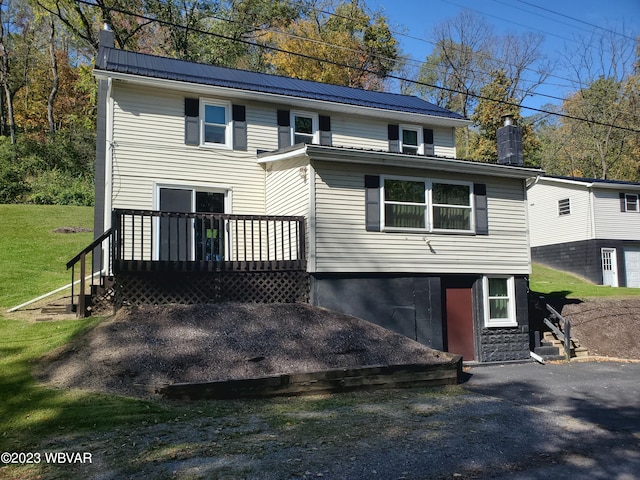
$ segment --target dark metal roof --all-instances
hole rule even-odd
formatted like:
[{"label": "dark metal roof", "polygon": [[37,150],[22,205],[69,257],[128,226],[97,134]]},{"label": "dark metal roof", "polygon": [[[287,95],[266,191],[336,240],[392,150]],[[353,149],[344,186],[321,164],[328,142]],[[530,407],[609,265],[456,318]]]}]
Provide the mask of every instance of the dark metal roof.
[{"label": "dark metal roof", "polygon": [[413,96],[372,91],[280,76],[221,67],[156,56],[112,48],[102,47],[96,60],[96,70],[134,75],[152,78],[172,80],[204,85],[233,88],[248,91],[266,93],[368,107],[461,120],[466,118],[462,116]]},{"label": "dark metal roof", "polygon": [[564,176],[550,175],[545,175],[543,178],[557,179],[562,180],[567,180],[586,183],[605,184],[609,185],[634,186],[640,186],[640,183],[636,182],[627,181],[619,180],[599,179],[579,177]]}]

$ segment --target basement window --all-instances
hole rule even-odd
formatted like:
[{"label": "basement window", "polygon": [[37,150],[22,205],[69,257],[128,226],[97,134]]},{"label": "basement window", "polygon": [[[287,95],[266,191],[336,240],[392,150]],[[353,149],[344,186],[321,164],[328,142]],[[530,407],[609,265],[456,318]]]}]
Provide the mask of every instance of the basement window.
[{"label": "basement window", "polygon": [[486,327],[513,327],[517,326],[515,306],[515,294],[514,277],[510,276],[484,276],[483,281],[485,324]]},{"label": "basement window", "polygon": [[562,199],[558,201],[558,215],[561,216],[570,215],[571,213],[571,207],[570,200],[571,199],[567,198],[566,199]]}]

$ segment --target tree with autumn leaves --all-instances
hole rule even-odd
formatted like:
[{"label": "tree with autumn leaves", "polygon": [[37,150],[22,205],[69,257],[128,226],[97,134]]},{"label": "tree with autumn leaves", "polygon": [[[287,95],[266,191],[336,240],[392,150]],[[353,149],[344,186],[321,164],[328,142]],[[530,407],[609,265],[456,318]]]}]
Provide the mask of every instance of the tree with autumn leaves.
[{"label": "tree with autumn leaves", "polygon": [[[406,70],[406,61],[383,13],[371,11],[363,0],[215,0],[0,0],[0,202],[72,203],[91,204],[95,140],[95,81],[91,74],[91,62],[97,52],[99,31],[106,22],[113,29],[116,47],[188,60],[361,88],[387,91],[393,85],[388,78]],[[638,165],[640,149],[639,51],[634,72],[615,76],[599,74],[576,81],[577,87],[557,110],[561,117],[541,115],[523,117],[520,107],[528,95],[549,76],[550,66],[540,51],[541,35],[495,37],[488,25],[467,11],[433,29],[433,48],[427,53],[412,92],[472,119],[473,127],[458,130],[458,157],[486,161],[496,161],[495,135],[505,113],[513,114],[524,133],[525,160],[555,174],[640,180]],[[526,72],[537,71],[537,77],[524,79]]]}]

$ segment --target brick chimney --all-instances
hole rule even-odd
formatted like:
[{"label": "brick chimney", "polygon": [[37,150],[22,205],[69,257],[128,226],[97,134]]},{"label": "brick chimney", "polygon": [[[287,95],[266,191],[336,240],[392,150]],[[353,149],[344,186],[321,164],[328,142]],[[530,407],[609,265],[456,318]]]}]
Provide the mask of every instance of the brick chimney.
[{"label": "brick chimney", "polygon": [[99,33],[99,47],[115,48],[114,33],[110,28],[108,24],[104,22],[103,29]]},{"label": "brick chimney", "polygon": [[497,142],[498,164],[516,166],[523,166],[522,131],[520,127],[513,124],[514,120],[512,115],[508,114],[503,116],[505,125],[497,130]]}]

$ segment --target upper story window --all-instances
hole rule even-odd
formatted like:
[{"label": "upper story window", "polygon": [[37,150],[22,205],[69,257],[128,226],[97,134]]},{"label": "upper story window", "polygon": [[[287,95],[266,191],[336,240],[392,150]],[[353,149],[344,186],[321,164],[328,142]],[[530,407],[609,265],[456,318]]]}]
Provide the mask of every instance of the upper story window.
[{"label": "upper story window", "polygon": [[640,207],[640,204],[639,199],[637,194],[625,194],[625,210],[628,212],[638,212]]},{"label": "upper story window", "polygon": [[413,154],[423,154],[423,139],[422,128],[412,126],[402,125],[400,127],[400,151],[404,153]]},{"label": "upper story window", "polygon": [[292,144],[296,144],[302,143],[309,144],[319,144],[319,138],[318,115],[314,113],[302,112],[294,112],[291,112],[292,140]]},{"label": "upper story window", "polygon": [[394,178],[385,178],[382,184],[383,194],[383,220],[382,224],[386,230],[413,230],[458,232],[471,233],[474,227],[473,222],[472,185],[467,183],[454,183],[437,180],[429,180]]},{"label": "upper story window", "polygon": [[230,104],[225,102],[219,102],[207,100],[201,100],[201,145],[227,148],[231,148],[231,139],[232,129],[231,125]]},{"label": "upper story window", "polygon": [[562,199],[558,201],[558,215],[561,216],[570,215],[571,213],[571,207],[570,200],[571,199],[567,198],[566,199]]},{"label": "upper story window", "polygon": [[506,277],[500,276],[484,276],[483,281],[485,324],[486,327],[502,327],[517,326],[515,303],[515,293],[514,278],[510,276]]}]

